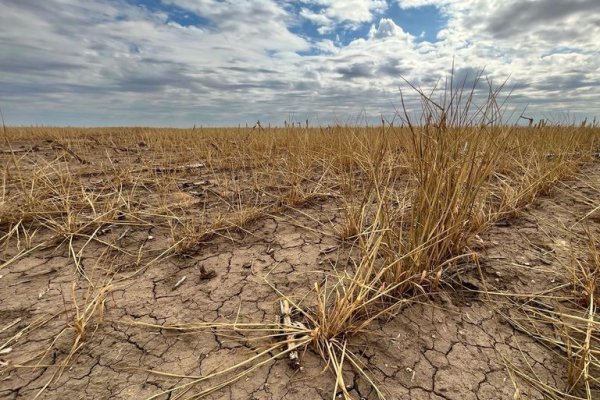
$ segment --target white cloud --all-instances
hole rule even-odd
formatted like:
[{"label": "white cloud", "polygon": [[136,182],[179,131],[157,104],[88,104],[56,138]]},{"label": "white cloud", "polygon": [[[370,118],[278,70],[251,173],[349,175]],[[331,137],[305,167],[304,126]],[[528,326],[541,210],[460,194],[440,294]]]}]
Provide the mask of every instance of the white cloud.
[{"label": "white cloud", "polygon": [[348,24],[355,27],[360,24],[371,22],[375,15],[379,14],[386,10],[388,6],[387,1],[383,0],[303,0],[302,3],[320,8],[319,12],[311,11],[304,7],[300,15],[312,22],[320,25],[325,28],[323,32],[331,30],[334,24]]},{"label": "white cloud", "polygon": [[354,23],[362,23],[372,21],[374,14],[384,11],[387,7],[386,1],[378,0],[326,0],[321,3],[326,6],[326,14],[331,18],[340,21],[348,21]]},{"label": "white cloud", "polygon": [[334,30],[335,26],[335,22],[333,20],[323,13],[317,13],[306,8],[302,8],[300,11],[300,16],[308,20],[314,24],[319,26],[318,30],[319,34],[323,35],[330,32]]},{"label": "white cloud", "polygon": [[316,13],[306,8],[302,8],[300,12],[300,16],[318,25],[328,26],[328,25],[332,24],[332,20],[324,14],[322,13]]},{"label": "white cloud", "polygon": [[377,27],[373,24],[369,32],[369,38],[374,39],[379,39],[393,37],[411,40],[411,36],[407,33],[399,26],[394,23],[394,21],[388,18],[381,18]]}]

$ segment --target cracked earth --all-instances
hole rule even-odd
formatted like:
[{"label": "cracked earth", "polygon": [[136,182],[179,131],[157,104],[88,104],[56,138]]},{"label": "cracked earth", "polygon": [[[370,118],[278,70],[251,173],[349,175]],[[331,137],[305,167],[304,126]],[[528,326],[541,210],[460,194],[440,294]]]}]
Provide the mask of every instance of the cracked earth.
[{"label": "cracked earth", "polygon": [[[340,217],[340,202],[334,197],[321,197],[298,208],[263,214],[242,230],[213,235],[189,252],[160,258],[139,270],[134,261],[142,243],[146,258],[158,257],[169,245],[169,228],[164,226],[116,225],[101,235],[102,241],[73,240],[79,268],[67,246],[48,246],[27,254],[0,271],[0,343],[18,336],[8,353],[0,355],[0,399],[41,398],[147,399],[186,381],[181,375],[202,376],[244,360],[257,351],[250,343],[210,332],[186,334],[146,328],[133,322],[164,324],[228,321],[277,321],[278,294],[274,288],[298,300],[310,295],[313,285],[351,262],[354,249],[336,238],[335,226]],[[511,376],[507,362],[530,370],[540,381],[563,390],[566,386],[566,365],[555,349],[542,343],[509,321],[514,305],[495,298],[530,299],[531,295],[569,282],[565,267],[583,247],[584,226],[600,236],[600,219],[597,212],[590,215],[600,197],[600,162],[584,167],[575,178],[560,183],[515,217],[492,226],[473,247],[479,254],[480,269],[466,263],[439,291],[410,304],[389,320],[379,320],[369,336],[353,338],[351,345],[390,399],[513,399],[517,390],[524,399],[544,399],[543,393]],[[331,398],[335,380],[310,348],[302,356],[302,370],[292,370],[284,358],[270,362],[241,380],[208,396],[213,399],[250,399],[254,400]],[[70,352],[75,332],[69,329],[77,302],[81,306],[93,291],[89,282],[102,282],[109,267],[115,278],[102,309],[86,332],[80,348],[58,376],[59,366]],[[373,399],[377,397],[368,383],[348,370],[349,393],[357,399]],[[193,184],[179,194],[186,208],[197,206],[197,201],[186,196]],[[118,243],[130,253],[112,254],[103,243]],[[222,191],[202,200],[205,205],[229,194]],[[149,372],[156,369],[173,375],[169,377]],[[16,254],[8,250],[1,261],[8,260]],[[195,181],[212,177],[194,176]]]}]

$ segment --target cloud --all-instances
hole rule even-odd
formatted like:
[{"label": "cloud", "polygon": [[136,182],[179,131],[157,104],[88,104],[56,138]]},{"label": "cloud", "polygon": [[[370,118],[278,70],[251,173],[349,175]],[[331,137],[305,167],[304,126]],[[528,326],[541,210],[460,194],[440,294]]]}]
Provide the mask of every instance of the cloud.
[{"label": "cloud", "polygon": [[325,7],[327,16],[337,21],[346,21],[354,23],[371,22],[375,14],[384,11],[387,7],[386,1],[378,0],[321,0],[319,3]]},{"label": "cloud", "polygon": [[312,8],[303,7],[300,12],[301,16],[315,24],[320,26],[319,33],[324,34],[332,31],[336,25],[340,24],[354,28],[358,27],[361,24],[367,23],[372,21],[375,15],[379,14],[386,10],[388,6],[387,1],[383,0],[304,0],[300,2]]},{"label": "cloud", "polygon": [[[598,3],[590,0],[561,1],[555,0],[391,0],[387,1],[279,0],[141,0],[5,0],[0,3],[0,105],[9,123],[18,124],[44,123],[92,125],[134,124],[148,125],[234,124],[255,120],[280,122],[292,113],[318,118],[323,122],[351,118],[363,112],[369,115],[392,114],[405,78],[426,90],[445,78],[455,63],[455,81],[466,80],[468,86],[480,68],[486,67],[478,88],[485,94],[488,80],[500,84],[510,75],[508,86],[515,88],[511,104],[518,108],[528,104],[528,112],[539,115],[569,111],[593,115],[599,108],[600,57]],[[408,33],[393,13],[426,5],[438,7],[448,21],[433,41],[424,41]],[[410,107],[417,107],[418,97],[407,99]],[[190,23],[181,22],[184,14]]]},{"label": "cloud", "polygon": [[374,74],[374,68],[373,64],[369,63],[358,63],[336,68],[334,72],[341,74],[344,79],[364,78],[368,77],[372,77]]},{"label": "cloud", "polygon": [[374,39],[381,39],[385,38],[394,37],[410,40],[410,35],[406,33],[403,29],[394,23],[392,19],[386,18],[381,18],[377,27],[377,29],[374,24],[369,32],[369,38]]},{"label": "cloud", "polygon": [[[417,8],[425,6],[443,6],[449,4],[453,0],[396,0],[396,1],[400,8],[405,9],[413,8]],[[461,0],[457,1],[458,2]]]},{"label": "cloud", "polygon": [[329,26],[333,24],[333,21],[327,16],[323,13],[318,13],[311,10],[307,8],[302,8],[300,11],[300,16],[308,20],[317,25],[324,26]]},{"label": "cloud", "polygon": [[408,76],[411,72],[411,67],[403,65],[402,59],[390,57],[381,61],[376,70],[376,76],[382,76],[396,78],[400,78],[404,76]]},{"label": "cloud", "polygon": [[596,0],[572,0],[568,1],[560,0],[537,0],[529,1],[504,2],[502,6],[497,7],[496,12],[492,13],[486,25],[487,31],[498,37],[509,37],[521,33],[529,31],[534,27],[544,26],[552,28],[547,31],[551,31],[557,28],[554,23],[568,20],[571,17],[580,14],[594,14],[598,15],[600,11],[600,3]]},{"label": "cloud", "polygon": [[551,76],[549,77],[534,83],[533,86],[536,89],[547,92],[552,92],[588,88],[595,88],[600,87],[600,81],[588,78],[588,75],[584,73],[571,73],[558,76]]}]

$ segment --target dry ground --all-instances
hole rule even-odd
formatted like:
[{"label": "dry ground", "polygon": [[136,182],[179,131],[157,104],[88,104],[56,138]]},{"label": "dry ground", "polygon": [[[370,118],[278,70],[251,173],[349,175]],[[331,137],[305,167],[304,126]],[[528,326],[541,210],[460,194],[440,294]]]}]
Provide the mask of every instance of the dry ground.
[{"label": "dry ground", "polygon": [[[279,292],[311,307],[314,284],[353,268],[361,254],[354,240],[340,240],[340,228],[347,225],[348,204],[341,179],[332,179],[324,165],[274,165],[267,171],[226,150],[182,155],[140,136],[125,143],[115,143],[115,136],[90,134],[49,142],[43,132],[32,138],[15,137],[1,148],[0,164],[7,165],[4,180],[9,183],[17,164],[21,175],[19,193],[31,193],[30,203],[16,203],[15,189],[5,183],[5,220],[0,222],[0,346],[0,398],[115,398],[120,399],[175,398],[177,393],[160,393],[190,380],[180,376],[202,376],[245,360],[259,351],[258,343],[239,337],[225,337],[215,331],[177,332],[144,326],[227,321],[277,323]],[[543,399],[569,392],[569,338],[585,332],[565,333],[573,324],[564,323],[561,310],[580,310],[582,321],[587,317],[571,272],[589,261],[589,237],[600,238],[600,160],[594,159],[507,218],[498,220],[468,246],[479,256],[459,263],[438,288],[425,295],[414,296],[395,315],[375,321],[368,334],[354,336],[348,343],[388,399]],[[269,362],[235,382],[207,396],[216,399],[318,399],[335,397],[335,379],[311,347],[301,355],[302,370],[292,369],[284,357]],[[351,398],[378,398],[371,385],[348,367],[346,385]],[[219,382],[202,382],[182,396],[191,396]],[[399,194],[408,188],[401,172],[394,184]],[[573,398],[586,398],[585,385],[570,391]],[[592,397],[599,396],[597,383],[591,380]],[[595,352],[599,343],[590,340]],[[301,174],[296,185],[289,182]],[[588,372],[598,379],[598,370]]]}]

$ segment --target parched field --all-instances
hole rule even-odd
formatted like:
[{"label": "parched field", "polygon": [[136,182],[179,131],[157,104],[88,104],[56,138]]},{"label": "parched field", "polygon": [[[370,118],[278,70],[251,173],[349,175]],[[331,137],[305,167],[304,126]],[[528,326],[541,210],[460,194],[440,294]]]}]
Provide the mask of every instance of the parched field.
[{"label": "parched field", "polygon": [[212,399],[596,399],[600,397],[600,321],[595,309],[600,303],[600,129],[582,126],[525,128],[432,123],[416,127],[348,127],[265,129],[5,128],[0,154],[0,398],[188,399],[205,396]]}]

